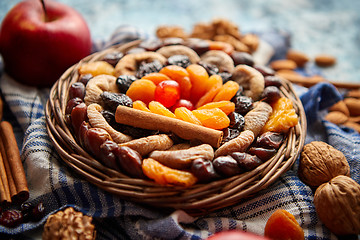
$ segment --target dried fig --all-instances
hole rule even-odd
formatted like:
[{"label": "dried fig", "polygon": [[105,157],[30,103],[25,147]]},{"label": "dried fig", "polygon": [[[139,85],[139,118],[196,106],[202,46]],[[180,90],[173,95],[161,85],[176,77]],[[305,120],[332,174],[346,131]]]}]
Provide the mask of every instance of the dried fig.
[{"label": "dried fig", "polygon": [[339,175],[343,175],[350,176],[350,168],[345,156],[344,156],[342,152],[336,149],[330,145],[324,142],[318,141],[314,141],[310,143],[305,145],[301,154],[299,165],[298,174],[300,179],[306,184],[312,187],[317,187],[324,183],[328,182],[333,178]]}]

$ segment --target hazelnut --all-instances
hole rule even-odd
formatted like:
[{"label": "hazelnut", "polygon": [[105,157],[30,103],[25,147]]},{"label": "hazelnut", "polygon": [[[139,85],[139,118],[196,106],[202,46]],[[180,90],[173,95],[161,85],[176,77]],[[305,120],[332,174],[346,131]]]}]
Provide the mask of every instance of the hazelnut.
[{"label": "hazelnut", "polygon": [[319,186],[314,195],[314,203],[316,211],[320,219],[330,231],[337,235],[341,235],[360,234],[360,185],[355,181],[349,177],[345,176],[337,176],[328,182]]},{"label": "hazelnut", "polygon": [[85,215],[80,212],[75,211],[71,206],[63,211],[59,211],[52,215],[50,215],[45,224],[43,233],[42,238],[43,240],[58,239],[79,239],[90,240],[95,239],[95,227],[91,222],[93,218]]},{"label": "hazelnut", "polygon": [[317,187],[324,183],[328,182],[333,178],[339,175],[345,175],[350,176],[350,168],[345,156],[342,152],[336,149],[330,145],[324,142],[318,141],[314,141],[305,145],[302,151],[300,158],[298,173],[299,177],[303,182],[311,187]]}]

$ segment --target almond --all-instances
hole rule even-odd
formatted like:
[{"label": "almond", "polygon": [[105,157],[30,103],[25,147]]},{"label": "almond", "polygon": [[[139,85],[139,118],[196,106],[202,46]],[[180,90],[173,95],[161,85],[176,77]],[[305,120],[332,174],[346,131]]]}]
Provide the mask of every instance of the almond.
[{"label": "almond", "polygon": [[344,113],[337,111],[331,111],[333,112],[329,112],[325,117],[325,121],[326,120],[335,124],[341,124],[345,123],[348,119],[348,115],[347,117]]},{"label": "almond", "polygon": [[360,89],[355,89],[357,90],[350,90],[346,95],[346,97],[359,98],[360,98]]},{"label": "almond", "polygon": [[335,64],[336,62],[336,58],[333,56],[326,54],[320,54],[315,57],[315,62],[318,66],[325,67],[329,67]]},{"label": "almond", "polygon": [[350,114],[349,110],[344,101],[339,101],[329,108],[329,111],[338,111],[343,113],[347,116],[350,116]]},{"label": "almond", "polygon": [[360,114],[360,99],[352,98],[345,98],[344,101],[349,110],[350,114],[350,116],[359,116]]},{"label": "almond", "polygon": [[353,122],[349,121],[345,122],[343,125],[348,127],[351,128],[355,129],[356,131],[360,133],[360,124],[358,123]]},{"label": "almond", "polygon": [[309,61],[309,57],[306,54],[299,51],[293,49],[289,49],[287,53],[287,59],[294,61],[297,65],[298,67],[302,67]]},{"label": "almond", "polygon": [[281,70],[287,69],[288,70],[292,70],[296,69],[297,65],[296,64],[293,60],[285,59],[279,59],[281,60],[276,60],[270,63],[270,67],[274,70],[276,71]]}]

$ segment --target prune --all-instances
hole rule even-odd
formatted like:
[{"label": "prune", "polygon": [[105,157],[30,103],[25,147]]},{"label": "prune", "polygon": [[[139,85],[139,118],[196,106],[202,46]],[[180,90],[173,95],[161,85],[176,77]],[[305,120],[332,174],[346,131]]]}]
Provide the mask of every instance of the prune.
[{"label": "prune", "polygon": [[2,212],[0,219],[0,225],[2,225],[6,227],[12,228],[17,226],[23,222],[23,216],[21,212],[21,211],[13,209]]},{"label": "prune", "polygon": [[111,126],[116,125],[115,117],[115,113],[111,111],[105,110],[104,109],[101,113],[102,115],[105,119]]},{"label": "prune", "polygon": [[79,128],[83,121],[87,121],[87,106],[85,103],[81,103],[77,105],[76,105],[71,112],[71,123],[76,136],[78,135]]},{"label": "prune", "polygon": [[242,114],[240,115],[244,115],[248,112],[253,109],[253,101],[250,97],[244,96],[236,96],[231,99],[235,104],[235,110],[236,112]]},{"label": "prune", "polygon": [[240,135],[240,130],[238,129],[229,128],[225,128],[224,130],[223,128],[223,135],[222,144],[227,142],[235,138]]},{"label": "prune", "polygon": [[184,55],[171,55],[167,60],[166,66],[167,65],[176,65],[184,68],[188,67],[191,63],[191,62],[188,56]]},{"label": "prune", "polygon": [[273,76],[275,75],[275,71],[272,68],[264,66],[255,65],[254,68],[260,72],[264,77],[269,76]]},{"label": "prune", "polygon": [[83,100],[80,98],[77,97],[75,98],[70,99],[67,103],[67,105],[65,109],[65,114],[68,115],[66,114],[71,114],[71,112],[75,106],[80,105],[78,104],[83,103]]},{"label": "prune", "polygon": [[271,148],[278,149],[284,140],[285,137],[284,134],[275,132],[266,132],[264,133],[258,137],[256,142],[257,146],[265,148]]},{"label": "prune", "polygon": [[282,82],[280,78],[276,76],[266,76],[265,78],[264,76],[265,86],[266,87],[271,86],[280,87],[282,84]]},{"label": "prune", "polygon": [[253,66],[254,65],[254,61],[253,56],[248,53],[245,52],[233,51],[230,55],[231,58],[233,59],[234,63],[235,66],[240,64],[244,64],[249,66]]},{"label": "prune", "polygon": [[266,86],[260,97],[262,100],[270,104],[276,102],[281,96],[279,88],[275,86],[268,86],[267,88]]},{"label": "prune", "polygon": [[33,221],[35,222],[41,220],[42,216],[43,218],[45,214],[45,209],[43,204],[44,203],[40,202],[34,206],[32,203],[26,202],[21,205],[21,212],[23,216],[23,222]]},{"label": "prune", "polygon": [[159,49],[159,48],[163,46],[163,44],[161,40],[159,39],[147,39],[149,40],[142,41],[139,45],[139,47],[143,48],[147,51],[155,51]]},{"label": "prune", "polygon": [[89,80],[93,78],[93,75],[89,73],[87,74],[81,75],[78,81],[81,82],[86,86]]},{"label": "prune", "polygon": [[91,153],[97,158],[99,158],[101,157],[100,150],[100,146],[106,141],[112,140],[111,139],[111,138],[107,131],[103,130],[105,129],[97,128],[91,128],[87,130],[85,134],[84,144],[87,150]]},{"label": "prune", "polygon": [[115,51],[110,53],[109,53],[104,56],[102,60],[107,62],[113,66],[115,67],[118,62],[124,55],[122,52]]},{"label": "prune", "polygon": [[159,72],[163,66],[160,62],[161,61],[156,60],[154,61],[149,63],[145,62],[142,62],[140,63],[136,72],[136,76],[137,78],[141,78],[147,74],[154,72]]},{"label": "prune", "polygon": [[228,72],[224,71],[217,74],[220,75],[222,79],[223,83],[225,83],[229,81],[230,79],[231,81],[232,74]]},{"label": "prune", "polygon": [[219,74],[219,70],[217,66],[209,63],[206,63],[202,61],[201,60],[198,64],[206,69],[207,72],[209,76],[217,74]]},{"label": "prune", "polygon": [[256,157],[258,156],[251,155],[247,153],[241,152],[234,152],[230,154],[233,159],[235,159],[240,167],[241,168],[247,171],[250,171],[254,169],[263,163],[260,158]]},{"label": "prune", "polygon": [[208,41],[206,41],[204,40],[191,38],[187,40],[186,45],[195,51],[199,56],[210,50],[210,46]]},{"label": "prune", "polygon": [[236,160],[230,156],[222,156],[218,157],[213,160],[213,164],[215,171],[221,175],[228,177],[233,176],[238,174],[243,173],[243,171],[239,166]]},{"label": "prune", "polygon": [[200,158],[193,161],[191,167],[191,172],[196,176],[200,183],[201,182],[209,182],[215,179],[219,178],[219,176],[215,171],[212,162],[210,161],[205,160],[201,158]]},{"label": "prune", "polygon": [[117,164],[116,157],[116,151],[118,151],[119,145],[112,141],[108,140],[107,140],[102,144],[100,146],[99,160],[106,166],[112,169],[119,170],[120,170]]},{"label": "prune", "polygon": [[122,93],[126,93],[126,92],[129,88],[132,83],[138,79],[134,76],[130,75],[121,75],[117,78],[116,83],[116,84],[121,94]]},{"label": "prune", "polygon": [[240,114],[236,112],[233,112],[228,115],[228,116],[230,120],[230,124],[229,127],[235,129],[237,129],[241,131],[243,129],[245,122],[245,121],[244,117]]},{"label": "prune", "polygon": [[184,41],[182,38],[174,37],[168,37],[170,38],[166,38],[163,40],[163,44],[164,46],[179,45],[183,45]]},{"label": "prune", "polygon": [[268,160],[276,154],[277,150],[275,149],[270,149],[258,147],[251,147],[248,151],[249,154],[254,155],[255,155],[263,161],[267,161]]},{"label": "prune", "polygon": [[85,93],[85,85],[81,82],[76,82],[72,84],[69,89],[69,99],[72,99],[77,97],[81,99],[84,99]]},{"label": "prune", "polygon": [[141,178],[145,178],[142,169],[142,158],[138,152],[130,148],[125,146],[122,146],[115,150],[115,154],[117,158],[118,163],[121,169],[126,173],[133,177]]},{"label": "prune", "polygon": [[110,111],[115,112],[117,107],[120,105],[123,106],[132,107],[132,103],[133,103],[130,97],[129,98],[126,94],[120,93],[114,93],[105,91],[100,95],[104,103],[106,109],[107,109]]}]

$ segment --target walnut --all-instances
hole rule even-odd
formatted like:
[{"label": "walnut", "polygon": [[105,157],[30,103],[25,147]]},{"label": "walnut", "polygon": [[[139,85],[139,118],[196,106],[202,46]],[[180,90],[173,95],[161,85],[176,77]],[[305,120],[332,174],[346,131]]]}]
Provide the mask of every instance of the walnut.
[{"label": "walnut", "polygon": [[328,182],[333,178],[339,175],[350,175],[350,168],[345,156],[344,156],[342,152],[336,149],[330,145],[324,142],[318,141],[314,141],[310,143],[305,145],[301,153],[299,166],[298,173],[300,179],[306,184],[312,187],[317,187],[324,183]]},{"label": "walnut", "polygon": [[50,215],[45,224],[42,239],[45,240],[69,239],[73,239],[90,240],[95,239],[95,227],[91,222],[93,217],[85,216],[80,212],[75,211],[71,206],[63,211],[59,211],[52,215]]},{"label": "walnut", "polygon": [[185,31],[182,27],[178,26],[172,26],[162,25],[164,26],[160,26],[156,29],[156,33],[157,37],[162,38],[173,38],[171,37],[178,38],[183,38],[181,39],[187,38],[187,35]]},{"label": "walnut", "polygon": [[321,220],[330,231],[337,235],[360,234],[360,185],[355,181],[349,177],[340,175],[334,178],[327,183],[322,184],[316,191],[314,197],[314,204],[318,215]]}]

